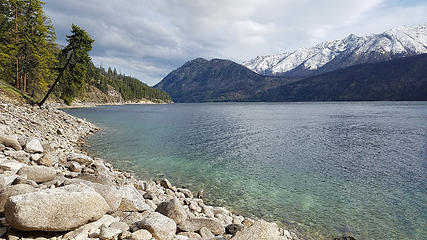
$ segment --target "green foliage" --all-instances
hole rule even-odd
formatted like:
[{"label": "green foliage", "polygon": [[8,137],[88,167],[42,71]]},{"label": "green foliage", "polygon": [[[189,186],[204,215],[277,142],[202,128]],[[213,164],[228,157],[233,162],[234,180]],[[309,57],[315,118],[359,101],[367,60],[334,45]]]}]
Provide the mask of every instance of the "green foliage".
[{"label": "green foliage", "polygon": [[64,100],[66,104],[70,105],[75,97],[79,94],[79,92],[83,89],[86,77],[87,67],[91,60],[88,53],[92,48],[92,44],[94,40],[90,38],[86,31],[73,24],[72,26],[71,35],[67,36],[68,45],[62,50],[61,54],[61,58],[69,60],[69,64],[65,66],[65,71],[63,76],[62,85],[62,93],[61,98]]},{"label": "green foliage", "polygon": [[159,100],[167,102],[171,101],[171,97],[165,92],[151,87],[143,83],[139,80],[135,78],[122,74],[118,74],[116,70],[109,67],[107,71],[101,67],[97,68],[91,63],[88,67],[87,82],[93,85],[105,93],[108,93],[108,86],[112,87],[122,95],[123,100],[128,101],[137,101],[141,99],[146,99],[150,100],[155,101]]},{"label": "green foliage", "polygon": [[[120,92],[124,100],[135,101],[144,98],[156,101],[156,99],[170,101],[169,95],[162,91],[154,89],[131,77],[120,74],[114,69],[109,68],[108,72],[101,68],[96,68],[91,61],[88,53],[92,48],[93,39],[91,39],[87,32],[73,24],[70,36],[67,36],[68,45],[62,49],[55,43],[56,35],[50,19],[45,14],[43,8],[44,2],[40,0],[0,0],[0,81],[9,84],[14,87],[25,96],[30,95],[37,100],[44,95],[48,97],[51,91],[58,97],[63,99],[67,104],[71,104],[75,98],[81,96],[85,84],[92,84],[106,94],[112,88]],[[59,81],[59,87],[54,87]],[[47,100],[43,99],[39,104]],[[65,65],[69,59],[69,64]],[[45,92],[49,89],[48,94]]]},{"label": "green foliage", "polygon": [[57,61],[56,55],[57,51],[57,46],[55,43],[55,33],[52,25],[49,19],[45,14],[43,8],[43,2],[39,0],[12,0],[10,1],[0,0],[0,71],[2,80],[18,86],[21,91],[29,93],[33,96],[42,91],[46,90],[48,85],[52,82],[56,74],[50,66],[55,65]]}]

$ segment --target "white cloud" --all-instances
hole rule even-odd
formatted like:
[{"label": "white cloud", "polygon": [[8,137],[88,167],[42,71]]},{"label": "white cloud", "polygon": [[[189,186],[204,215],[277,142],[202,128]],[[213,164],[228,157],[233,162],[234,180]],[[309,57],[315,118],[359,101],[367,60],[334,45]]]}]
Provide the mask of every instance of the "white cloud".
[{"label": "white cloud", "polygon": [[423,23],[427,14],[427,3],[423,2],[403,5],[399,0],[361,0],[353,1],[331,0],[232,0],[128,0],[124,1],[110,0],[77,0],[69,1],[47,0],[46,7],[47,13],[52,19],[58,34],[58,41],[63,44],[72,22],[86,29],[96,41],[91,54],[97,64],[110,65],[119,69],[124,73],[130,74],[151,85],[159,81],[168,73],[189,60],[197,57],[214,58],[227,58],[239,62],[260,55],[279,53],[304,46],[308,47],[321,41],[341,38],[351,33],[362,35],[374,32],[382,32],[393,26],[402,25],[415,25]]}]

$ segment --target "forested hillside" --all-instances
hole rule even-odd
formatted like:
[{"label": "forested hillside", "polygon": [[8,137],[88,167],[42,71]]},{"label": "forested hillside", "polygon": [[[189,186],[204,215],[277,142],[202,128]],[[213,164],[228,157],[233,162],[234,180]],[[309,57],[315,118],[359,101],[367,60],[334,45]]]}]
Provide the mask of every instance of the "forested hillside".
[{"label": "forested hillside", "polygon": [[[95,66],[87,53],[91,50],[93,41],[83,29],[73,25],[71,35],[67,36],[68,46],[62,48],[55,42],[56,36],[54,28],[49,18],[45,13],[43,9],[44,2],[39,0],[0,0],[0,80],[3,86],[11,86],[1,88],[17,92],[33,102],[39,102],[58,78],[57,84],[49,97],[50,101],[63,101],[69,104],[76,99],[88,101],[95,101],[101,99],[112,99],[107,97],[93,99],[89,96],[109,95],[115,92],[121,95],[115,100],[126,101],[137,101],[145,99],[157,102],[170,102],[170,98],[167,93],[150,87],[135,78],[118,73],[114,70],[107,70]],[[78,41],[82,41],[76,33],[86,37],[86,50],[82,52],[81,46],[75,46],[72,42],[74,36]]]}]

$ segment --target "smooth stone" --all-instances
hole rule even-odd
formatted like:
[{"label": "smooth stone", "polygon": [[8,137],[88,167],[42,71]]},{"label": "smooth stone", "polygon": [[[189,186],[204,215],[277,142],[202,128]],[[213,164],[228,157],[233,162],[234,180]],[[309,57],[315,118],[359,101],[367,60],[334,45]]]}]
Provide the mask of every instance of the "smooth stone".
[{"label": "smooth stone", "polygon": [[115,187],[116,186],[105,185],[96,183],[88,182],[84,182],[82,183],[92,188],[103,197],[109,206],[109,209],[108,213],[112,213],[116,211],[119,207],[122,200],[123,194],[123,192]]},{"label": "smooth stone", "polygon": [[25,231],[69,231],[81,226],[91,221],[96,221],[108,211],[109,207],[103,197],[90,187],[83,185],[69,185],[62,187],[18,195],[10,197],[5,205],[5,215],[8,223],[14,228]]},{"label": "smooth stone", "polygon": [[8,176],[1,174],[0,175],[0,189],[2,189],[12,184],[18,176],[19,175],[12,175]]},{"label": "smooth stone", "polygon": [[151,240],[152,238],[152,234],[148,231],[144,229],[140,229],[142,230],[138,230],[132,233],[130,240]]},{"label": "smooth stone", "polygon": [[160,213],[174,220],[177,224],[181,224],[182,223],[187,219],[187,215],[181,204],[177,198],[175,198],[169,201],[160,203],[155,211]]},{"label": "smooth stone", "polygon": [[113,182],[111,177],[104,175],[96,174],[92,174],[82,173],[84,174],[79,174],[77,177],[80,179],[95,183],[97,183],[105,185],[113,185]]},{"label": "smooth stone", "polygon": [[41,143],[39,139],[36,138],[32,138],[26,143],[25,148],[24,150],[29,153],[41,153],[43,152],[43,148]]},{"label": "smooth stone", "polygon": [[4,151],[6,148],[6,146],[2,144],[0,144],[0,151]]},{"label": "smooth stone", "polygon": [[2,144],[7,147],[10,147],[16,150],[17,151],[22,149],[21,146],[16,138],[11,137],[0,133],[0,144]]},{"label": "smooth stone", "polygon": [[43,166],[24,166],[16,173],[19,175],[26,175],[28,180],[32,180],[36,182],[36,183],[40,183],[47,182],[53,180],[56,176],[56,171],[55,169]]},{"label": "smooth stone", "polygon": [[128,230],[129,230],[129,225],[127,223],[123,222],[115,222],[113,223],[108,227],[118,229],[122,232],[124,232]]},{"label": "smooth stone", "polygon": [[69,167],[69,169],[70,171],[80,173],[82,171],[83,167],[83,166],[78,163],[79,162],[71,161]]},{"label": "smooth stone", "polygon": [[7,186],[4,190],[0,192],[0,212],[3,212],[5,204],[9,197],[13,196],[27,193],[36,191],[37,190],[33,187],[29,185],[25,184],[19,184],[15,185]]},{"label": "smooth stone", "polygon": [[5,161],[0,161],[0,168],[3,172],[5,171],[9,171],[14,174],[16,174],[22,167],[27,166],[27,165],[17,161],[13,160],[3,160]]},{"label": "smooth stone", "polygon": [[31,154],[30,159],[33,161],[37,162],[43,155],[38,153],[34,154]]},{"label": "smooth stone", "polygon": [[202,238],[200,234],[193,232],[182,232],[178,233],[178,235],[188,237],[186,238],[194,239],[198,239]]},{"label": "smooth stone", "polygon": [[223,226],[219,220],[210,218],[198,217],[194,217],[196,218],[190,218],[183,222],[182,224],[178,225],[178,228],[183,231],[190,232],[194,232],[198,231],[203,227],[205,227],[209,229],[214,235],[218,235],[222,234],[226,231],[225,230]]},{"label": "smooth stone", "polygon": [[129,226],[134,225],[138,222],[142,220],[144,217],[141,213],[135,212],[131,212],[128,216],[124,217],[122,221],[129,225]]},{"label": "smooth stone", "polygon": [[215,237],[215,236],[208,228],[204,227],[202,227],[199,231],[202,238],[206,239],[210,239]]},{"label": "smooth stone", "polygon": [[50,152],[46,152],[38,161],[37,160],[38,164],[49,167],[55,165],[59,160],[58,156],[57,156]]},{"label": "smooth stone", "polygon": [[145,201],[142,194],[137,191],[132,185],[127,185],[120,188],[121,192],[122,190],[123,195],[118,211],[143,211],[152,210],[151,208]]},{"label": "smooth stone", "polygon": [[176,227],[176,223],[171,219],[157,212],[149,212],[149,213],[145,215],[143,219],[139,222],[138,223],[139,227],[142,228],[147,229],[153,236],[155,238],[159,240],[172,240],[174,237],[177,229]]},{"label": "smooth stone", "polygon": [[109,227],[101,226],[99,235],[98,235],[101,240],[111,240],[116,238],[122,231],[118,229]]},{"label": "smooth stone", "polygon": [[280,232],[278,227],[277,224],[273,223],[269,223],[263,220],[257,220],[252,226],[245,228],[242,230],[237,232],[232,239],[233,240],[284,240],[285,238],[286,237],[280,235]]},{"label": "smooth stone", "polygon": [[79,163],[83,165],[88,165],[93,162],[93,159],[90,157],[86,155],[77,153],[69,153],[67,156],[67,161],[74,161]]},{"label": "smooth stone", "polygon": [[116,220],[113,216],[109,215],[103,215],[99,220],[89,223],[78,228],[65,234],[63,238],[65,240],[74,240],[79,239],[84,240],[88,239],[88,235],[90,235],[94,234],[98,232],[99,234],[99,228],[103,225],[108,226],[115,222]]}]

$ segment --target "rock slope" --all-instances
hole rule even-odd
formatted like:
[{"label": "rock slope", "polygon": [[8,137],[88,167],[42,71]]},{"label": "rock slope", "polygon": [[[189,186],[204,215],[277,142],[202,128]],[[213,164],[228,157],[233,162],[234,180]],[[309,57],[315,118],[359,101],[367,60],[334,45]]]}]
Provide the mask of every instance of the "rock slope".
[{"label": "rock slope", "polygon": [[267,239],[299,239],[296,235],[280,228],[275,223],[268,223],[262,220],[253,220],[233,213],[222,207],[215,207],[204,204],[203,199],[194,197],[190,190],[175,187],[166,179],[157,182],[136,179],[128,173],[114,169],[112,165],[98,158],[92,158],[80,150],[80,139],[98,130],[93,124],[71,116],[54,108],[40,109],[27,106],[19,106],[11,104],[0,104],[0,212],[0,239],[96,239],[167,240],[212,239],[252,240]]}]

